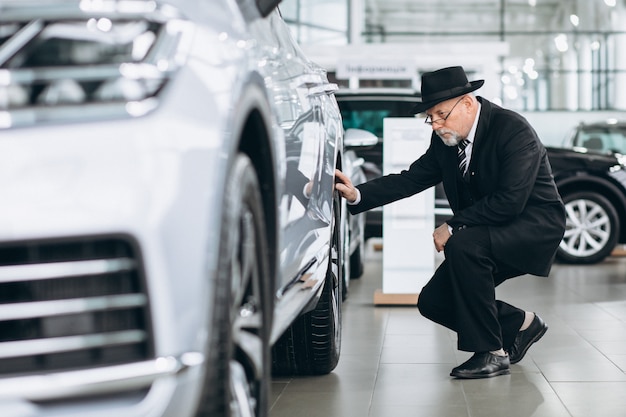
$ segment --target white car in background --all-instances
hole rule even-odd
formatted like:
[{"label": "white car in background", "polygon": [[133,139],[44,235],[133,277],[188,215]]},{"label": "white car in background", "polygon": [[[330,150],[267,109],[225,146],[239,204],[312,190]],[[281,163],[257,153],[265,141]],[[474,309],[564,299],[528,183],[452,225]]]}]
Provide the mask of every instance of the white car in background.
[{"label": "white car in background", "polygon": [[[347,206],[345,212],[347,216],[347,230],[344,235],[348,237],[345,239],[344,274],[344,286],[343,290],[344,300],[347,296],[349,287],[350,279],[358,279],[364,274],[364,267],[366,239],[366,213],[361,213],[354,215],[347,212]],[[359,150],[371,148],[378,143],[378,137],[372,133],[362,129],[349,128],[345,130],[344,143],[345,150],[344,154],[342,170],[351,180],[356,185],[363,183],[367,181],[367,176],[364,168],[366,160],[356,154]],[[345,206],[345,199],[343,203]]]},{"label": "white car in background", "polygon": [[166,1],[108,0],[0,0],[0,301],[0,417],[187,416],[267,416],[271,374],[321,374],[331,372],[338,362],[341,343],[341,300],[347,245],[346,212],[334,189],[334,169],[343,167],[343,129],[334,91],[323,70],[303,56],[275,7],[279,0],[170,0]]}]

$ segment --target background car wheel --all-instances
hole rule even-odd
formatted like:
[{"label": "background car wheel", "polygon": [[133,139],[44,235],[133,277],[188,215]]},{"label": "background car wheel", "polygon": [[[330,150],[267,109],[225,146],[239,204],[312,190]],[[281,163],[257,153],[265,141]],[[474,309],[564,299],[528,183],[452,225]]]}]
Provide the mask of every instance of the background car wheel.
[{"label": "background car wheel", "polygon": [[578,192],[563,197],[566,210],[566,232],[557,252],[558,259],[568,263],[583,264],[597,263],[609,256],[617,244],[620,226],[616,211],[612,204],[603,196],[593,192]]},{"label": "background car wheel", "polygon": [[249,159],[243,155],[238,155],[227,178],[220,242],[218,271],[214,294],[209,346],[203,391],[197,413],[198,417],[250,416],[263,417],[267,415],[271,377],[270,366],[269,332],[271,328],[270,281],[263,212],[257,177]]},{"label": "background car wheel", "polygon": [[341,347],[341,325],[342,287],[343,279],[342,274],[343,244],[341,240],[341,228],[338,197],[335,196],[330,255],[324,286],[319,302],[314,310],[299,317],[285,332],[275,344],[273,348],[273,374],[278,375],[316,375],[330,373],[336,366],[339,359]]}]

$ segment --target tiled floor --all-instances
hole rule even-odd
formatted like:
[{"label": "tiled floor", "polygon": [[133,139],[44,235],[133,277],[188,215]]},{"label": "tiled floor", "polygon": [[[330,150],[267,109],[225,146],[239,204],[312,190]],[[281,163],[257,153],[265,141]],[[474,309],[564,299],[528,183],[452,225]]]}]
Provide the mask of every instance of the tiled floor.
[{"label": "tiled floor", "polygon": [[548,332],[528,353],[520,363],[511,366],[511,375],[481,380],[454,380],[449,375],[450,370],[467,359],[471,354],[457,351],[455,334],[423,318],[415,307],[382,307],[373,305],[373,293],[381,286],[382,254],[373,250],[370,243],[368,247],[365,275],[351,282],[349,299],[343,305],[343,339],[341,360],[335,371],[327,376],[277,379],[273,383],[273,402],[271,417],[528,417],[626,417],[626,257],[613,257],[596,266],[554,265],[550,279],[526,276],[510,280],[498,288],[498,297],[522,308],[539,313],[549,326]]}]

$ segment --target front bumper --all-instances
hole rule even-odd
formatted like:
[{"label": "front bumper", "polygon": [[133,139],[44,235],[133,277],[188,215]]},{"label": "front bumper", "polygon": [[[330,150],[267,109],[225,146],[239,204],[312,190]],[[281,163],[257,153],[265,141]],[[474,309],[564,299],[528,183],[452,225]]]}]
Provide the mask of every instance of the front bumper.
[{"label": "front bumper", "polygon": [[174,377],[191,368],[200,366],[205,362],[202,354],[195,352],[190,352],[177,357],[160,357],[155,359],[129,364],[90,369],[47,374],[0,379],[0,414],[5,415],[2,411],[2,403],[14,400],[24,400],[33,402],[60,401],[66,398],[73,398],[149,389],[156,382],[165,378]]},{"label": "front bumper", "polygon": [[[33,322],[42,329],[41,338],[30,343],[28,332],[23,332],[26,344],[17,345],[0,338],[0,357],[15,364],[15,371],[4,371],[0,377],[0,415],[15,417],[54,416],[101,417],[114,415],[118,417],[187,416],[197,400],[204,365],[202,355],[209,335],[206,300],[210,299],[218,236],[223,178],[228,158],[217,132],[223,130],[219,121],[198,120],[189,116],[188,107],[195,104],[187,98],[186,104],[173,100],[173,109],[167,107],[149,117],[134,120],[10,130],[4,133],[0,145],[0,192],[5,203],[0,207],[0,248],[24,246],[31,249],[43,242],[73,242],[121,237],[134,243],[136,257],[130,257],[140,271],[143,289],[114,302],[137,303],[136,308],[146,311],[148,354],[123,364],[116,360],[90,365],[67,363],[60,367],[55,365],[38,371],[35,366],[20,368],[19,361],[34,361],[44,353],[62,354],[63,345],[72,349],[84,343],[99,343],[101,331],[92,331],[94,319],[82,317],[73,323],[90,330],[89,338],[59,333],[59,317],[78,317],[66,303],[60,316],[54,303],[63,298],[23,299],[17,301],[2,293],[6,308],[0,308],[0,318]],[[80,266],[91,268],[93,257],[54,265],[52,260],[38,261],[48,273],[56,274],[73,262],[79,271],[76,280],[81,278]],[[104,293],[71,301],[78,309],[111,302],[110,294]],[[51,277],[37,278],[37,268],[19,268],[5,264],[10,273],[4,284],[14,285],[16,271],[25,271],[41,282]],[[59,353],[42,343],[48,337],[55,338]],[[16,356],[24,345],[35,350],[32,355]],[[48,292],[61,279],[53,279],[43,292]],[[50,312],[49,317],[30,317],[45,312]],[[11,308],[19,304],[21,312]],[[142,308],[141,296],[147,300]],[[117,255],[113,261],[126,256]]]}]

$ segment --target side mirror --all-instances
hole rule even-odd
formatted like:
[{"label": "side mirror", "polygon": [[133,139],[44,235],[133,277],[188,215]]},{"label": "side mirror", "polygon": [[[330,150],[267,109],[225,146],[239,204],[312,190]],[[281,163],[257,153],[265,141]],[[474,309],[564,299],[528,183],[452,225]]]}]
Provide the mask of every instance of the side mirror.
[{"label": "side mirror", "polygon": [[256,3],[261,16],[265,17],[271,13],[282,0],[255,0]]},{"label": "side mirror", "polygon": [[372,133],[362,129],[358,129],[350,128],[345,130],[344,137],[344,146],[348,148],[367,147],[375,146],[378,142],[378,137]]}]

